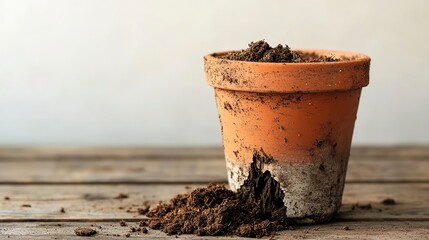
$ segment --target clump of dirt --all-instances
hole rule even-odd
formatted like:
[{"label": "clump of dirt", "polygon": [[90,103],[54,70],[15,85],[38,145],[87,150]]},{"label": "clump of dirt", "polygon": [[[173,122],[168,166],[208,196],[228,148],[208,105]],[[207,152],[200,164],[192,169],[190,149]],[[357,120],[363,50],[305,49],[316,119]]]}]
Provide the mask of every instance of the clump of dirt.
[{"label": "clump of dirt", "polygon": [[230,60],[246,61],[259,62],[292,63],[324,62],[336,62],[342,60],[350,60],[344,57],[340,58],[333,56],[324,56],[314,53],[306,53],[298,51],[292,51],[289,46],[285,44],[284,46],[280,44],[273,48],[268,43],[262,40],[256,42],[252,42],[248,44],[248,48],[237,52],[232,52],[220,57]]},{"label": "clump of dirt", "polygon": [[249,47],[238,52],[232,52],[225,56],[226,59],[233,60],[247,61],[260,62],[301,62],[302,60],[297,54],[291,51],[288,45],[282,46],[280,43],[277,47],[273,48],[266,42],[263,40],[255,42],[252,42],[248,44]]},{"label": "clump of dirt", "polygon": [[392,198],[388,198],[384,199],[381,203],[385,205],[395,205],[396,203],[396,201]]},{"label": "clump of dirt", "polygon": [[141,227],[146,227],[147,226],[147,222],[145,221],[141,221],[137,224]]},{"label": "clump of dirt", "polygon": [[137,212],[141,215],[146,215],[150,210],[150,205],[148,201],[146,201],[143,203],[143,207],[139,208],[137,208]]},{"label": "clump of dirt", "polygon": [[74,231],[77,236],[91,236],[96,234],[97,232],[96,230],[89,228],[79,227],[74,230]]},{"label": "clump of dirt", "polygon": [[204,188],[198,188],[188,194],[181,194],[176,196],[167,203],[162,203],[148,213],[147,216],[152,218],[148,220],[148,226],[153,229],[161,230],[169,234],[196,234],[201,236],[208,235],[212,236],[219,235],[236,235],[246,237],[260,237],[270,235],[277,231],[289,228],[289,223],[286,217],[286,208],[283,202],[284,194],[280,188],[280,184],[272,177],[269,171],[262,172],[262,166],[269,158],[263,158],[264,154],[254,154],[248,179],[244,183],[242,187],[236,192],[231,191],[227,189],[222,185],[211,184]]},{"label": "clump of dirt", "polygon": [[370,204],[362,204],[364,205],[357,203],[354,205],[353,205],[351,209],[353,210],[357,209],[366,210],[370,210],[372,209],[372,205]]},{"label": "clump of dirt", "polygon": [[113,198],[118,199],[125,199],[129,197],[128,195],[123,193],[119,193],[118,195]]}]

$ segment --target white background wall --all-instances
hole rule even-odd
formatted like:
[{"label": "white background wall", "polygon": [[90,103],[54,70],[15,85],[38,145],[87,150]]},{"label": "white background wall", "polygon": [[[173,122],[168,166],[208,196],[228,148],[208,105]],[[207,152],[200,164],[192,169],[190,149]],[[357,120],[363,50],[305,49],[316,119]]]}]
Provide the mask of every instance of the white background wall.
[{"label": "white background wall", "polygon": [[0,0],[0,145],[216,145],[221,143],[220,133],[212,90],[204,81],[202,56],[213,51],[245,48],[249,41],[264,39],[273,44],[287,43],[293,48],[315,48],[338,49],[362,52],[372,57],[370,86],[364,89],[355,130],[354,144],[388,144],[429,143],[429,1],[407,0],[400,1],[386,0],[343,1],[339,0],[318,1],[180,0],[123,1],[101,0],[70,1],[48,0],[43,1]]}]

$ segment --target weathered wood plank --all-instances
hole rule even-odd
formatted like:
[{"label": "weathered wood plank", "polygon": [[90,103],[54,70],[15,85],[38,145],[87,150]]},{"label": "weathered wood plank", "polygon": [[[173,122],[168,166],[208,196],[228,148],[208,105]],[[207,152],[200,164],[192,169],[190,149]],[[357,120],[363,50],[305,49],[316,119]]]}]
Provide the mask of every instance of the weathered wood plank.
[{"label": "weathered wood plank", "polygon": [[[168,147],[137,147],[133,148],[127,147],[105,148],[71,147],[8,147],[0,147],[0,159],[14,159],[18,160],[27,159],[37,159],[41,160],[52,159],[71,160],[102,159],[106,158],[115,159],[142,159],[147,158],[166,159],[171,158],[175,159],[188,158],[186,159],[197,158],[203,159],[212,158],[223,158],[223,151],[222,147],[182,147],[178,148]],[[351,156],[355,157],[374,158],[424,158],[429,160],[429,146],[353,146],[351,152]]]},{"label": "weathered wood plank", "polygon": [[[380,219],[390,220],[397,219],[422,219],[429,220],[429,184],[425,183],[426,184],[346,184],[343,199],[343,205],[339,212],[337,219],[346,220],[366,220],[370,221]],[[393,205],[385,205],[380,202],[387,198],[391,198],[395,200],[397,204]],[[353,209],[356,204],[363,205],[370,204],[372,208],[367,210],[358,208]]]},{"label": "weathered wood plank", "polygon": [[188,159],[197,158],[223,158],[223,149],[220,147],[137,147],[133,148],[129,147],[102,148],[76,147],[38,147],[6,148],[0,148],[0,159],[3,160],[11,159],[22,160],[47,160],[51,159],[62,160],[78,160],[97,159],[104,160],[105,158],[112,159],[143,159],[147,158],[154,159],[179,159],[184,158]]},{"label": "weathered wood plank", "polygon": [[210,160],[204,161],[182,160],[171,160],[159,161],[154,159],[142,161],[105,159],[104,161],[93,160],[79,161],[59,161],[55,160],[47,161],[0,161],[0,183],[35,183],[39,182],[70,183],[129,183],[133,182],[137,183],[144,182],[152,183],[157,182],[173,183],[184,182],[194,182],[198,183],[217,182],[226,182],[226,172],[224,160]]},{"label": "weathered wood plank", "polygon": [[[186,192],[186,185],[52,185],[1,185],[0,190],[0,221],[7,222],[21,220],[72,220],[87,220],[138,219],[142,217],[134,211],[143,201],[148,200],[152,204],[169,199],[176,194]],[[343,221],[374,220],[413,220],[429,221],[429,184],[346,184],[343,200],[343,205],[337,218]],[[367,210],[359,209],[351,210],[356,203],[372,205],[372,209]],[[389,197],[397,201],[396,205],[388,206],[381,204],[382,200]],[[114,199],[120,193],[128,194],[129,198],[123,199]],[[30,204],[32,207],[23,207],[23,204]],[[130,206],[134,212],[126,212]],[[65,209],[66,213],[60,213],[61,208]],[[203,185],[190,185],[194,188]],[[11,200],[2,200],[7,196]]]},{"label": "weathered wood plank", "polygon": [[[63,161],[57,160],[35,161],[0,161],[0,184],[33,183],[201,183],[218,182],[223,183],[227,181],[224,160],[220,158],[214,159],[201,159],[197,161],[193,159],[169,160],[146,159],[141,161],[122,159],[123,160],[106,159],[102,161],[90,159],[83,161]],[[376,161],[352,158],[349,164],[347,181],[352,182],[402,182],[429,182],[429,161],[409,160],[405,161],[391,160]]]},{"label": "weathered wood plank", "polygon": [[[85,219],[118,219],[141,218],[136,212],[127,212],[126,210],[134,205],[140,205],[147,200],[152,204],[156,204],[161,200],[165,200],[177,193],[186,191],[185,185],[176,185],[170,186],[164,185],[154,186],[142,185],[144,186],[134,185],[51,185],[20,185],[16,186],[8,185],[4,185],[0,187],[0,221],[11,221],[23,219]],[[127,194],[130,198],[120,199],[114,199],[121,193]],[[60,208],[64,208],[65,213],[61,213]],[[11,200],[3,200],[4,197],[9,197]],[[32,207],[23,207],[24,204],[28,204]]]},{"label": "weathered wood plank", "polygon": [[351,182],[429,182],[429,161],[399,160],[395,159],[387,160],[372,160],[358,159],[357,157],[350,159],[346,177],[346,181]]},{"label": "weathered wood plank", "polygon": [[387,158],[423,158],[428,159],[429,155],[429,146],[403,145],[396,146],[353,146],[351,152],[351,156],[359,157],[363,157],[370,158],[368,157]]},{"label": "weathered wood plank", "polygon": [[[428,239],[429,231],[429,223],[416,221],[410,222],[388,222],[376,221],[374,222],[364,222],[334,223],[312,226],[303,226],[299,227],[294,230],[282,231],[273,239],[411,239]],[[51,223],[39,222],[33,222],[31,223],[9,223],[3,224],[0,228],[0,239],[8,239],[8,235],[13,239],[79,239],[83,239],[74,235],[74,230],[78,227],[88,227],[98,230],[97,234],[90,239],[129,239],[124,236],[129,232],[129,227],[122,227],[116,222],[111,223],[101,222],[82,223],[64,222]],[[143,234],[131,233],[130,238],[151,239],[175,239],[175,236],[168,236],[160,231],[149,230],[148,234]],[[230,236],[218,237],[199,237],[192,235],[180,235],[177,239],[210,239],[223,240],[232,239]],[[233,239],[249,239],[247,238],[233,237]],[[136,226],[136,223],[129,223],[129,226]],[[343,230],[346,226],[351,230]],[[111,235],[115,234],[121,235],[119,237]]]}]

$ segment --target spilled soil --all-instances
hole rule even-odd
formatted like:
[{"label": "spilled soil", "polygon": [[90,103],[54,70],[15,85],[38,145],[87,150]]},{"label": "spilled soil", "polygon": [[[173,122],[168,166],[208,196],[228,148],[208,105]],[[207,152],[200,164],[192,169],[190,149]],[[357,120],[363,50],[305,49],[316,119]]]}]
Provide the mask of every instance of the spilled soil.
[{"label": "spilled soil", "polygon": [[392,198],[387,198],[385,199],[381,202],[383,205],[396,205],[396,201]]},{"label": "spilled soil", "polygon": [[91,236],[96,234],[98,232],[95,230],[90,228],[86,228],[81,227],[77,228],[74,231],[77,236]]},{"label": "spilled soil", "polygon": [[268,43],[263,40],[255,42],[248,43],[248,48],[237,52],[232,52],[221,57],[230,60],[248,61],[257,62],[294,63],[324,62],[346,61],[351,59],[343,57],[329,56],[325,56],[319,55],[315,53],[307,53],[296,51],[291,50],[289,46],[280,44],[273,48]]},{"label": "spilled soil", "polygon": [[152,218],[148,220],[148,226],[153,229],[161,230],[169,234],[196,234],[201,236],[232,235],[236,235],[246,237],[259,237],[271,235],[277,231],[284,230],[289,228],[289,224],[286,218],[286,209],[283,202],[284,196],[279,184],[271,175],[269,171],[261,172],[263,164],[273,160],[268,156],[255,153],[248,178],[240,189],[236,193],[227,189],[222,185],[211,184],[204,188],[198,188],[188,194],[178,195],[166,203],[162,203],[146,215]]}]

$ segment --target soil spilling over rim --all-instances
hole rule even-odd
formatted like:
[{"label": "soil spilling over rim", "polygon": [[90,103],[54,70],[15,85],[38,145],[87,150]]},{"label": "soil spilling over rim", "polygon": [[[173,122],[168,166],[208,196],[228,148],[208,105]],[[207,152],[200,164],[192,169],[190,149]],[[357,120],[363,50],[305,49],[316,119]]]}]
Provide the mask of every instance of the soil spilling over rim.
[{"label": "soil spilling over rim", "polygon": [[315,53],[306,53],[298,51],[292,51],[288,45],[284,45],[284,46],[280,44],[273,48],[268,43],[263,40],[258,41],[249,43],[247,49],[244,49],[238,52],[232,52],[220,57],[230,60],[247,61],[258,62],[289,63],[299,63],[322,62],[328,62],[347,61],[351,58],[342,57],[338,57],[333,55],[329,56],[325,56],[319,55]]},{"label": "soil spilling over rim", "polygon": [[279,183],[272,177],[269,171],[262,172],[263,164],[273,160],[268,156],[263,154],[255,153],[248,178],[240,189],[236,192],[227,189],[222,185],[211,184],[204,188],[198,188],[188,194],[180,194],[171,199],[168,203],[162,203],[148,213],[147,216],[152,218],[148,221],[149,228],[160,230],[170,235],[177,234],[196,234],[201,236],[232,235],[236,235],[244,237],[259,237],[271,235],[278,231],[288,229],[290,224],[286,218],[286,208],[283,203],[284,195]]}]

